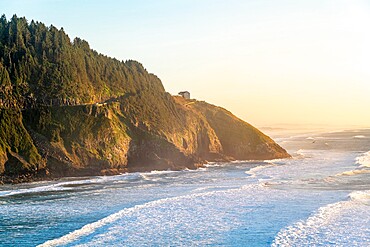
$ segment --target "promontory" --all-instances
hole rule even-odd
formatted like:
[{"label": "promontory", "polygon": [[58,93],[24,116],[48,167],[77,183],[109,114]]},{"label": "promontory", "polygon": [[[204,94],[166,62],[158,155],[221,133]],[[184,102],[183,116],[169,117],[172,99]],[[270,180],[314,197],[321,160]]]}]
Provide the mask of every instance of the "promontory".
[{"label": "promontory", "polygon": [[15,15],[9,20],[3,15],[0,19],[0,182],[21,182],[67,176],[109,175],[135,171],[194,169],[208,161],[251,160],[263,160],[289,157],[289,154],[269,137],[223,108],[199,101],[180,96],[173,96],[166,92],[159,78],[148,72],[140,63],[131,60],[121,61],[103,55],[92,49],[86,41],[76,38],[72,42],[64,30],[53,26],[47,27],[42,23],[19,18]]}]

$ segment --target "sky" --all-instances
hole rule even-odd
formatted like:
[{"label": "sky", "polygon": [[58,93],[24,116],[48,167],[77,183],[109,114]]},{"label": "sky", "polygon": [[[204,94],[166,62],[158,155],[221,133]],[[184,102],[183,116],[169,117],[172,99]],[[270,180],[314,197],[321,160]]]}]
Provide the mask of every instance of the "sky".
[{"label": "sky", "polygon": [[141,62],[148,71],[157,75],[162,81],[167,91],[173,94],[186,90],[190,92],[192,98],[205,101],[226,108],[242,119],[257,126],[298,125],[349,126],[370,127],[370,0],[180,0],[103,0],[0,0],[0,9],[9,19],[14,13],[19,17],[24,16],[29,20],[35,20],[64,29],[71,39],[77,36],[88,41],[91,47],[99,52],[121,60],[133,59]]}]

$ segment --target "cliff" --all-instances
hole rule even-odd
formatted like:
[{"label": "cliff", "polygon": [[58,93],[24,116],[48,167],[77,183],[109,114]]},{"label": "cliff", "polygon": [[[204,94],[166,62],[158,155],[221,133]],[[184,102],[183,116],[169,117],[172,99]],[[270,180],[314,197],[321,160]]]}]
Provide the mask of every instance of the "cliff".
[{"label": "cliff", "polygon": [[110,174],[134,171],[150,171],[148,170],[195,168],[207,161],[223,161],[237,159],[269,159],[289,157],[286,151],[267,136],[222,108],[194,100],[187,100],[167,93],[159,79],[155,75],[148,73],[140,63],[133,61],[120,61],[105,56],[90,49],[88,43],[77,38],[72,43],[64,31],[33,21],[29,24],[26,19],[13,16],[9,22],[3,15],[0,20],[0,182],[18,182],[64,176],[76,176]]}]

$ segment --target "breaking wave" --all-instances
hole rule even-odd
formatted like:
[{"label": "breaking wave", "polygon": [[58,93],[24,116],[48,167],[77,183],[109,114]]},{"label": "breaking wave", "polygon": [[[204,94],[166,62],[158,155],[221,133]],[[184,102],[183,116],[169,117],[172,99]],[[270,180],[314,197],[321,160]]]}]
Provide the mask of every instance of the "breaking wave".
[{"label": "breaking wave", "polygon": [[142,204],[137,205],[129,208],[125,208],[119,211],[97,221],[86,225],[81,228],[67,234],[59,238],[47,241],[44,243],[37,246],[40,247],[47,247],[65,245],[73,242],[77,240],[82,237],[87,236],[94,233],[98,229],[105,226],[113,223],[125,217],[129,217],[142,210],[148,208],[157,208],[161,205],[168,204],[179,201],[188,201],[192,199],[199,198],[205,198],[217,194],[224,194],[236,191],[246,190],[254,188],[259,188],[262,186],[253,184],[254,185],[245,186],[238,188],[205,192],[195,193],[181,196],[165,198],[152,201]]},{"label": "breaking wave", "polygon": [[18,195],[34,193],[48,192],[59,191],[71,190],[74,188],[70,187],[64,187],[61,185],[56,184],[54,185],[42,186],[33,188],[23,189],[8,191],[0,191],[0,197],[5,197]]},{"label": "breaking wave", "polygon": [[353,136],[353,138],[358,139],[362,139],[367,137],[363,135],[355,135],[357,136]]},{"label": "breaking wave", "polygon": [[[101,176],[87,179],[79,180],[67,181],[59,182],[52,184],[34,187],[28,188],[23,188],[10,191],[0,191],[0,197],[7,197],[21,195],[42,193],[47,192],[70,191],[77,189],[78,187],[91,186],[106,183],[112,182],[113,183],[121,181],[131,181],[143,179],[140,173],[127,173],[122,175],[110,176]],[[151,174],[159,174],[156,171]],[[35,183],[30,185],[33,186],[38,183]]]},{"label": "breaking wave", "polygon": [[334,175],[337,176],[352,176],[362,174],[370,173],[370,170],[362,169],[356,169],[354,170],[347,171]]},{"label": "breaking wave", "polygon": [[360,165],[360,167],[365,167],[370,168],[370,151],[367,152],[357,158],[356,159],[356,163]]},{"label": "breaking wave", "polygon": [[273,247],[282,246],[308,246],[329,245],[327,244],[338,246],[367,246],[370,242],[369,228],[370,222],[369,217],[362,217],[368,213],[370,198],[370,191],[356,191],[349,194],[348,200],[327,205],[318,209],[316,213],[308,218],[304,221],[300,221],[281,230],[276,236],[272,244]]},{"label": "breaking wave", "polygon": [[256,177],[258,172],[262,170],[267,168],[276,166],[276,165],[272,163],[267,163],[269,164],[260,165],[250,169],[251,170],[245,171],[245,174],[247,174],[251,176],[253,178],[255,178]]},{"label": "breaking wave", "polygon": [[348,171],[343,172],[335,175],[336,176],[352,176],[362,174],[370,173],[370,169],[367,168],[370,168],[370,151],[369,151],[365,153],[356,158],[356,164],[359,165],[358,168]]}]

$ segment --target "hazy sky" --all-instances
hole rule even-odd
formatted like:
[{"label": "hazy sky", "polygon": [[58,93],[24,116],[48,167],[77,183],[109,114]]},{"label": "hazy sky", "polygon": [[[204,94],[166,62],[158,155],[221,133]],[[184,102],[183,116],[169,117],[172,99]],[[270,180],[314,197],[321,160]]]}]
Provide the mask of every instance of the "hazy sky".
[{"label": "hazy sky", "polygon": [[190,91],[192,97],[225,107],[243,119],[258,126],[267,126],[281,123],[347,125],[360,125],[370,127],[370,1],[362,0],[253,0],[135,0],[127,1],[100,0],[1,0],[0,9],[9,18],[15,13],[19,16],[25,16],[29,21],[33,19],[65,29],[72,40],[76,36],[87,40],[93,49],[121,60],[134,59],[142,63],[148,70],[161,78],[167,91],[174,94],[183,90]]}]

